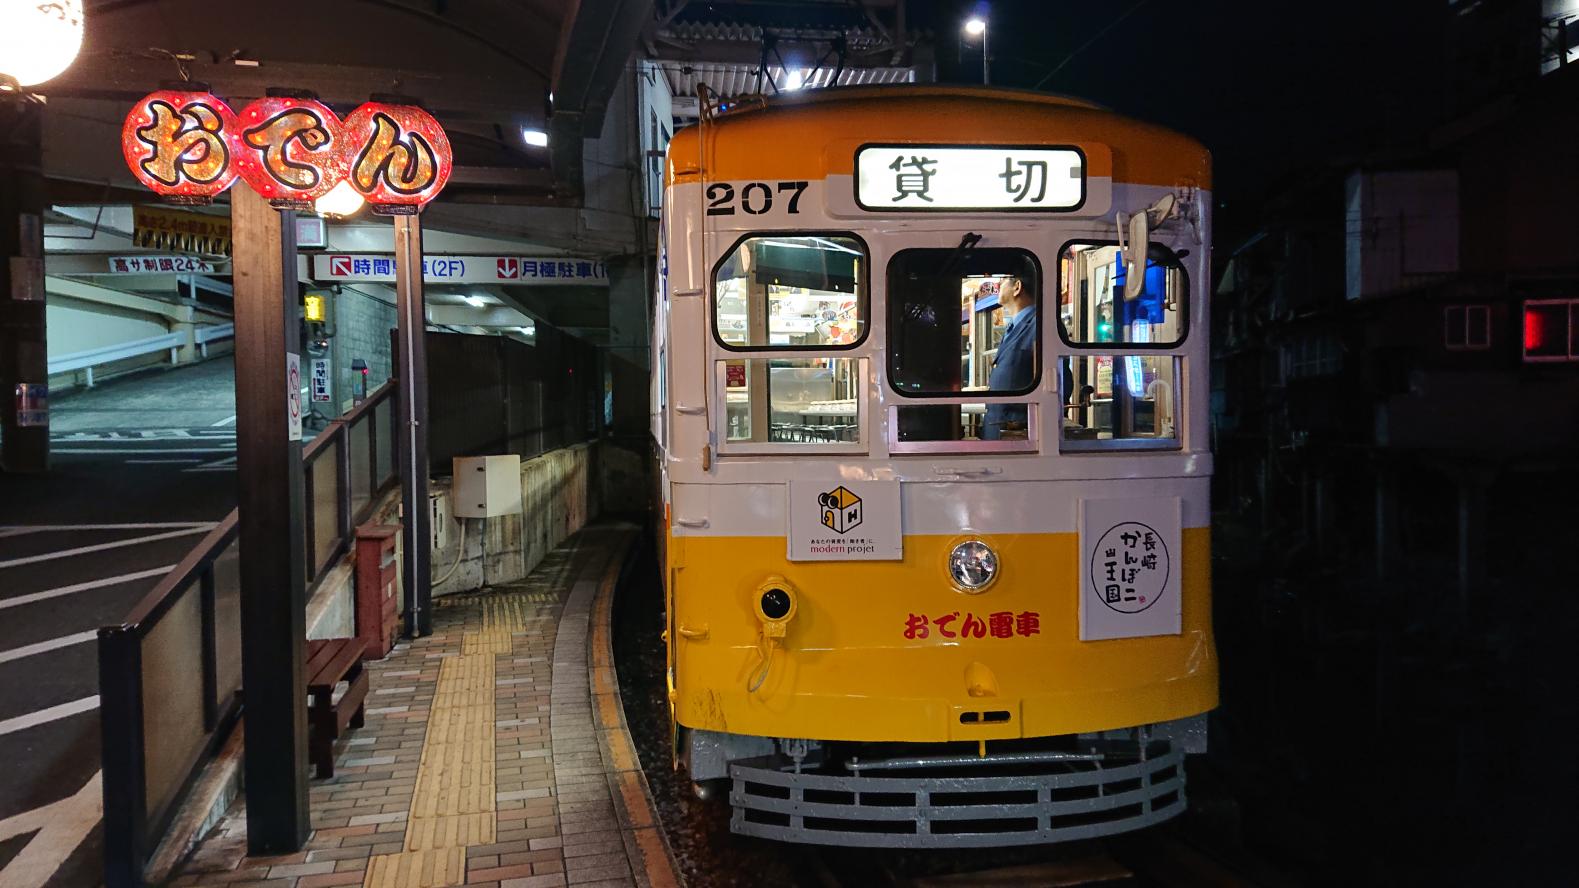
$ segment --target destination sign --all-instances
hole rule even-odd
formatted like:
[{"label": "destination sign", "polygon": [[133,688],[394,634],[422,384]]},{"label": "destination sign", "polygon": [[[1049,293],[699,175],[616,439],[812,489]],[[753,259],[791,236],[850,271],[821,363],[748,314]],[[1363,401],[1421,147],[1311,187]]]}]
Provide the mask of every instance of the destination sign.
[{"label": "destination sign", "polygon": [[856,202],[864,209],[874,211],[1071,211],[1081,208],[1086,196],[1086,169],[1084,153],[1074,147],[986,147],[897,145],[864,145],[856,154]]}]

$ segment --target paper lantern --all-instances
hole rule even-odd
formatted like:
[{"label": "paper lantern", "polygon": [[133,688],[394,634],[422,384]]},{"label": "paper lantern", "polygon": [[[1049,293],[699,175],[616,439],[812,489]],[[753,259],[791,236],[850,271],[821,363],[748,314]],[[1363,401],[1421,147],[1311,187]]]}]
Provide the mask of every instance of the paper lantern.
[{"label": "paper lantern", "polygon": [[305,97],[269,96],[250,103],[238,114],[239,124],[233,144],[234,164],[243,180],[278,209],[310,210],[313,201],[327,193],[345,177],[344,159],[338,149],[343,126],[334,112],[317,100]]},{"label": "paper lantern", "polygon": [[357,108],[344,120],[341,146],[347,178],[354,189],[366,197],[376,213],[384,215],[413,215],[437,195],[449,178],[453,164],[450,144],[442,128],[430,114],[416,106],[375,102],[368,102]]},{"label": "paper lantern", "polygon": [[147,95],[131,109],[122,127],[123,156],[137,179],[170,203],[195,205],[211,203],[214,197],[230,187],[238,175],[231,161],[232,139],[237,131],[237,117],[226,103],[205,91],[160,90]]}]

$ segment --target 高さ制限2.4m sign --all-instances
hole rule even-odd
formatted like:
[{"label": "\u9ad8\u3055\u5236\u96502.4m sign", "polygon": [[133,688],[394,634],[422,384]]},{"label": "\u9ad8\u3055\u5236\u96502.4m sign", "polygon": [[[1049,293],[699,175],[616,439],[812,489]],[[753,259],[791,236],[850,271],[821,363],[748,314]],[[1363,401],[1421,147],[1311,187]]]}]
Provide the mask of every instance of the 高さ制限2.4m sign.
[{"label": "\u9ad8\u3055\u5236\u96502.4m sign", "polygon": [[[423,276],[426,283],[459,283],[539,286],[552,285],[575,285],[608,286],[607,265],[599,260],[582,257],[455,256],[424,256],[423,261]],[[396,261],[393,256],[382,254],[330,254],[315,254],[311,258],[311,277],[318,281],[395,283]]]}]

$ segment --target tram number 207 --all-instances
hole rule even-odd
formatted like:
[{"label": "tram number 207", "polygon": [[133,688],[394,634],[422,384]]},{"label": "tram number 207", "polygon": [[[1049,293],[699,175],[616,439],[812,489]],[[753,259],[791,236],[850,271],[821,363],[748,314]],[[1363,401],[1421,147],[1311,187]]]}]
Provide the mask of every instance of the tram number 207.
[{"label": "tram number 207", "polygon": [[808,185],[808,181],[781,181],[776,183],[750,182],[740,187],[738,194],[734,185],[729,183],[712,183],[706,189],[708,203],[706,214],[710,216],[726,216],[735,214],[737,206],[747,214],[760,215],[767,213],[774,207],[775,195],[787,195],[786,213],[799,214],[799,201]]}]

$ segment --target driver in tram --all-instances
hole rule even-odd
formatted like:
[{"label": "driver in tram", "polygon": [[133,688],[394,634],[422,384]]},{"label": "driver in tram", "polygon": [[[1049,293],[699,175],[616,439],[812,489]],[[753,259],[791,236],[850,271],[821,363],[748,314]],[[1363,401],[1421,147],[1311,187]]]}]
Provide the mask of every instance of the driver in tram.
[{"label": "driver in tram", "polygon": [[[1010,276],[1000,283],[999,303],[1010,315],[1004,335],[999,344],[989,379],[989,389],[993,393],[1022,391],[1032,384],[1036,371],[1036,344],[1039,333],[1034,295],[1025,289],[1019,277]],[[1022,404],[994,404],[987,407],[981,438],[988,440],[1002,439],[1006,431],[1012,432],[1008,437],[1025,437],[1027,425],[1027,407]]]}]

